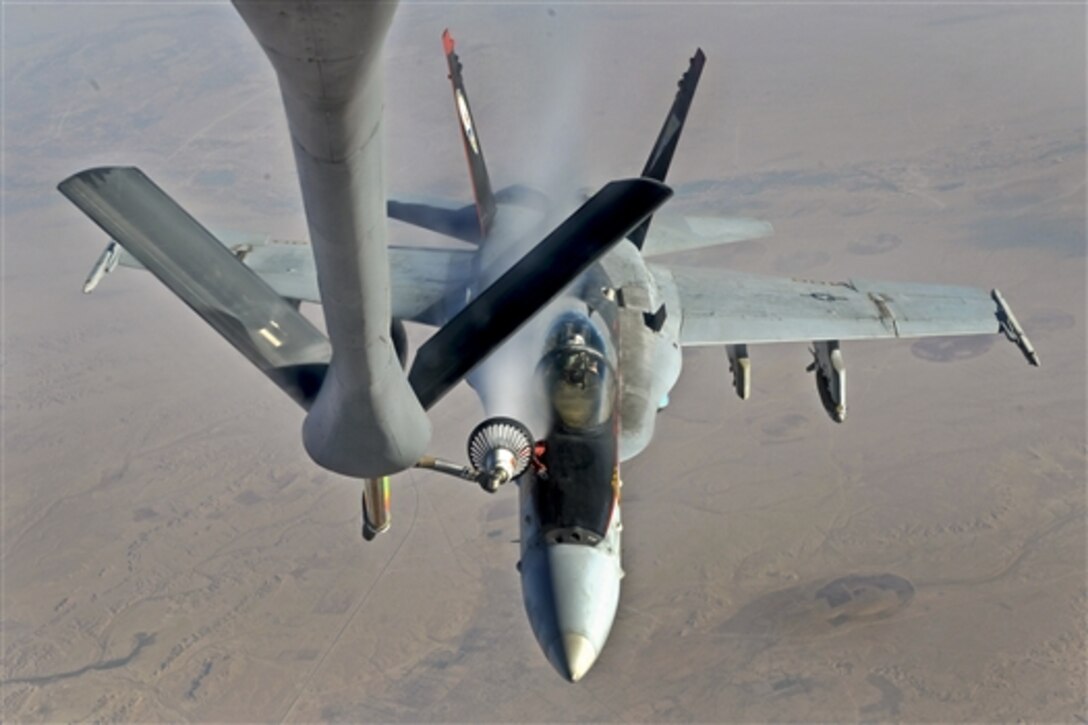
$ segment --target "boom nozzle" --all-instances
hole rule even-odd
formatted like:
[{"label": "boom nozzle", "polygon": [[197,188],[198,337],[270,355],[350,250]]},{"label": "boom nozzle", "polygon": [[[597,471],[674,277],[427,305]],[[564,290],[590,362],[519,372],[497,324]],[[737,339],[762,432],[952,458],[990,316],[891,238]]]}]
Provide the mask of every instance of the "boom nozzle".
[{"label": "boom nozzle", "polygon": [[390,501],[390,480],[388,476],[364,479],[361,500],[363,518],[362,535],[366,541],[371,541],[379,534],[388,530],[391,524]]}]

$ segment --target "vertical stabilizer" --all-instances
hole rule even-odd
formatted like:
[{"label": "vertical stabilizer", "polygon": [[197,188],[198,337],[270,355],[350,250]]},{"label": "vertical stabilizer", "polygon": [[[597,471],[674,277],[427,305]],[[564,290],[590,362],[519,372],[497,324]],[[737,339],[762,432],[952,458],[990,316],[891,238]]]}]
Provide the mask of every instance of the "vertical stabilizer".
[{"label": "vertical stabilizer", "polygon": [[[689,67],[678,83],[678,91],[654,146],[640,175],[663,183],[673,157],[705,63],[705,56],[701,49],[697,49],[690,61]],[[642,249],[652,217],[643,222],[629,237],[636,247]]]},{"label": "vertical stabilizer", "polygon": [[496,212],[496,203],[491,187],[479,138],[469,104],[461,73],[462,66],[455,51],[455,42],[448,29],[442,33],[443,46],[446,55],[460,129],[474,194],[482,238],[486,239],[493,223]]}]

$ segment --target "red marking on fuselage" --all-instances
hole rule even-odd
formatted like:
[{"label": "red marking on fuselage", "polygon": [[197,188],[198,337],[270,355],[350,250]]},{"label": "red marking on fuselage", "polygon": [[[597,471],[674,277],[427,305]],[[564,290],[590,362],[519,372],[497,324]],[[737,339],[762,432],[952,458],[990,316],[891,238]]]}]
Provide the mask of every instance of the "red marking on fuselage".
[{"label": "red marking on fuselage", "polygon": [[444,29],[442,36],[443,45],[446,56],[453,53],[455,48],[455,42],[448,29]]}]

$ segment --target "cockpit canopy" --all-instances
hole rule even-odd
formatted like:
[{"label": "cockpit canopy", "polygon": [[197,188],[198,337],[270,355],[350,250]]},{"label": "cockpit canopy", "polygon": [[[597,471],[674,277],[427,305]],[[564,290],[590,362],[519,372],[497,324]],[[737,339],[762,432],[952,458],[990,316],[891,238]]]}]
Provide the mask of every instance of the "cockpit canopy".
[{"label": "cockpit canopy", "polygon": [[551,423],[542,447],[532,486],[534,508],[539,518],[541,531],[549,541],[594,545],[605,536],[614,506],[617,457],[617,428],[615,424],[617,389],[616,377],[606,341],[590,317],[581,313],[569,313],[558,318],[549,333],[536,373],[551,416]]},{"label": "cockpit canopy", "polygon": [[557,320],[548,335],[543,356],[536,369],[556,425],[569,432],[592,430],[610,421],[614,412],[616,395],[616,382],[605,341],[589,317],[578,313],[568,313]]}]

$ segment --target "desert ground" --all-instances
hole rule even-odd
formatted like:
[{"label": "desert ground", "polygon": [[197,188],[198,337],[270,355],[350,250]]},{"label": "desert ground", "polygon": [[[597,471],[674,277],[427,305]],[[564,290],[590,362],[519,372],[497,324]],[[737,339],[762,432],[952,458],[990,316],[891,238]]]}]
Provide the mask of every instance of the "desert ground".
[{"label": "desert ground", "polygon": [[[5,721],[976,721],[1086,722],[1086,692],[1086,11],[1083,5],[404,4],[385,43],[387,177],[389,190],[470,199],[439,36],[448,25],[457,38],[479,131],[495,186],[535,179],[544,164],[572,171],[571,185],[592,186],[640,171],[690,54],[701,45],[709,61],[669,178],[682,212],[757,216],[775,224],[774,238],[676,256],[675,262],[816,279],[888,279],[999,287],[1035,343],[1043,367],[1031,369],[1014,346],[995,338],[847,343],[850,417],[838,426],[821,409],[803,344],[753,348],[753,398],[733,395],[724,350],[691,350],[651,448],[624,467],[625,579],[618,619],[599,662],[579,685],[566,684],[545,661],[526,623],[517,576],[516,490],[488,496],[472,485],[413,471],[394,478],[393,530],[369,544],[359,537],[358,483],[315,467],[300,445],[302,412],[146,273],[118,269],[89,297],[79,290],[105,236],[54,190],[61,178],[96,164],[137,164],[207,226],[305,239],[305,223],[274,74],[229,4],[3,4],[2,539],[0,713]],[[458,459],[481,408],[464,385],[433,409],[434,453]],[[442,243],[393,224],[393,241]]]}]

